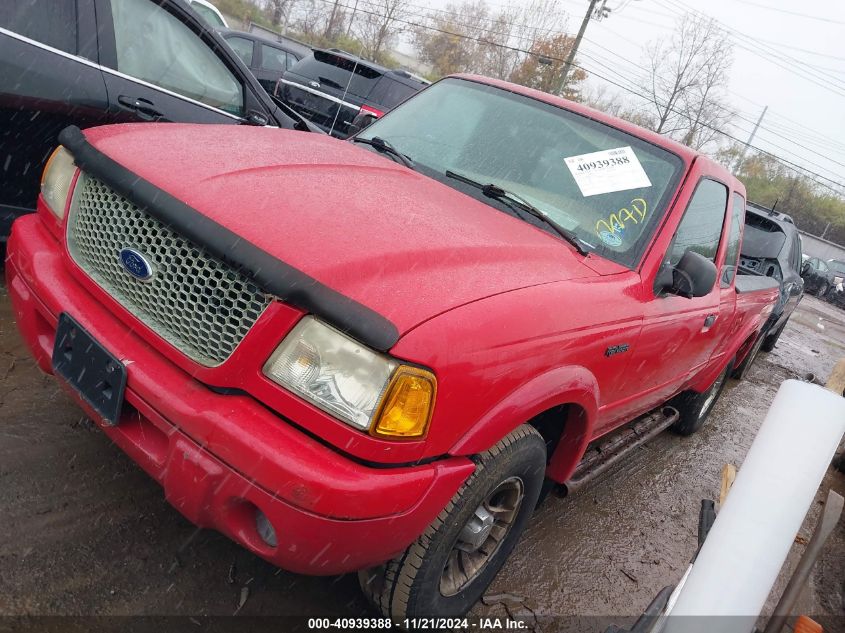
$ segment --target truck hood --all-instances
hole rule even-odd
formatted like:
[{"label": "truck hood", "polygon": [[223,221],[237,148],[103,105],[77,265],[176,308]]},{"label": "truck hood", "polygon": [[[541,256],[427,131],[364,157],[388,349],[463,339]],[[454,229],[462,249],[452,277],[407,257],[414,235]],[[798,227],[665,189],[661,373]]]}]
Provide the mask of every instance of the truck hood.
[{"label": "truck hood", "polygon": [[282,261],[391,320],[401,334],[425,320],[466,303],[527,286],[597,275],[586,259],[556,237],[359,146],[320,135],[276,129],[221,125],[129,124],[90,129],[84,133],[93,146],[134,173]]}]

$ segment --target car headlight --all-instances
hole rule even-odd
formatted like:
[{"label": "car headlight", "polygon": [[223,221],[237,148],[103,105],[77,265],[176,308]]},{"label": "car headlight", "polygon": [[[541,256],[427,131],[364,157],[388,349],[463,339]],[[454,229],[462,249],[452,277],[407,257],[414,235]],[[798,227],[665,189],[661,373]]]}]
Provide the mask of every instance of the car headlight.
[{"label": "car headlight", "polygon": [[61,144],[51,155],[43,172],[41,182],[41,193],[47,206],[54,215],[61,220],[64,216],[67,199],[76,168],[73,157]]},{"label": "car headlight", "polygon": [[373,351],[331,327],[307,315],[291,331],[264,365],[263,372],[273,381],[290,390],[349,425],[377,436],[391,438],[418,438],[425,435],[431,415],[436,391],[436,380],[431,372],[420,368],[401,364],[396,360]]}]

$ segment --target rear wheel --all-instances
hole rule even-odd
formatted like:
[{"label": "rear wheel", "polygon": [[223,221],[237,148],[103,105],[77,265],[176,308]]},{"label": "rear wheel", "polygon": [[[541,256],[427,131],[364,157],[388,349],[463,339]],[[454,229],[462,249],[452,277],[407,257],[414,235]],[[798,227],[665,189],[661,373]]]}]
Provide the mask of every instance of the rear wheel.
[{"label": "rear wheel", "polygon": [[519,538],[537,502],[543,482],[546,463],[546,451],[544,439],[533,427],[522,425],[479,457],[476,470],[427,530],[401,555],[381,566],[359,572],[359,581],[364,594],[383,615],[399,623],[406,618],[462,616],[478,601],[508,557]]},{"label": "rear wheel", "polygon": [[747,376],[750,369],[765,341],[766,337],[766,333],[761,333],[756,339],[752,347],[740,364],[736,366],[736,368],[732,370],[731,377],[738,380],[743,380]]},{"label": "rear wheel", "polygon": [[670,427],[672,431],[680,435],[687,436],[693,434],[703,426],[724,388],[731,370],[730,362],[707,390],[701,393],[685,392],[676,397],[670,404],[677,409],[680,415],[679,419]]},{"label": "rear wheel", "polygon": [[823,283],[819,288],[817,294],[818,297],[821,298],[825,297],[829,290],[829,285],[827,282],[823,282]]},{"label": "rear wheel", "polygon": [[775,347],[780,337],[786,326],[786,321],[776,331],[767,335],[764,339],[760,347],[761,350],[765,352],[771,352]]}]

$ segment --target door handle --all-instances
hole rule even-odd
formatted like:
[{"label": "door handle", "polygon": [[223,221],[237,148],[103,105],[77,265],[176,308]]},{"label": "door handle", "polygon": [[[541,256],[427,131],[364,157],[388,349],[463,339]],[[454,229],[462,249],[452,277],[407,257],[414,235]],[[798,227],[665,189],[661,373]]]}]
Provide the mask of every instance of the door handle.
[{"label": "door handle", "polygon": [[153,120],[163,117],[162,113],[156,110],[153,103],[146,99],[142,98],[135,98],[125,95],[118,95],[118,102],[123,106],[128,109],[136,112],[140,118],[147,120]]},{"label": "door handle", "polygon": [[708,328],[710,327],[714,324],[717,319],[717,315],[713,314],[711,314],[706,317],[704,321],[704,328]]}]

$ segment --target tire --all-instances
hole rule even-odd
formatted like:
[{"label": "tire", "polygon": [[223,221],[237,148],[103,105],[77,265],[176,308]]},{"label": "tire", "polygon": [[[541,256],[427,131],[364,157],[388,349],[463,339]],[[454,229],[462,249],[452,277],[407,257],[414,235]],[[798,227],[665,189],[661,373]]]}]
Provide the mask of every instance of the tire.
[{"label": "tire", "polygon": [[742,380],[746,378],[748,373],[765,341],[767,335],[763,332],[756,339],[751,349],[740,364],[735,367],[730,374],[733,379]]},{"label": "tire", "polygon": [[827,293],[829,290],[829,286],[827,282],[824,282],[819,288],[817,292],[817,297],[821,298],[825,297]]},{"label": "tire", "polygon": [[[532,427],[524,425],[517,428],[493,447],[478,457],[476,469],[430,526],[399,556],[381,566],[359,572],[359,583],[364,594],[375,608],[398,624],[406,618],[436,617],[462,617],[479,600],[506,560],[520,536],[537,502],[543,482],[546,463],[546,447],[542,436]],[[481,546],[474,552],[460,551],[473,545],[460,538],[471,519],[481,521],[477,513],[497,504],[500,509],[493,519],[494,524]],[[474,564],[480,565],[471,575],[463,571],[463,578],[452,573]],[[493,536],[497,526],[500,531],[498,544]],[[515,508],[511,507],[520,491],[521,499]],[[504,529],[501,524],[509,517],[509,522]],[[500,510],[511,506],[510,514]]]},{"label": "tire", "polygon": [[729,363],[707,390],[701,393],[697,393],[689,391],[682,393],[670,402],[670,405],[676,408],[681,416],[670,428],[674,433],[684,436],[688,436],[698,431],[703,426],[720,396],[725,386],[733,364]]},{"label": "tire", "polygon": [[763,342],[759,349],[767,353],[773,351],[778,341],[786,326],[787,321],[776,330],[776,331],[764,337]]}]

